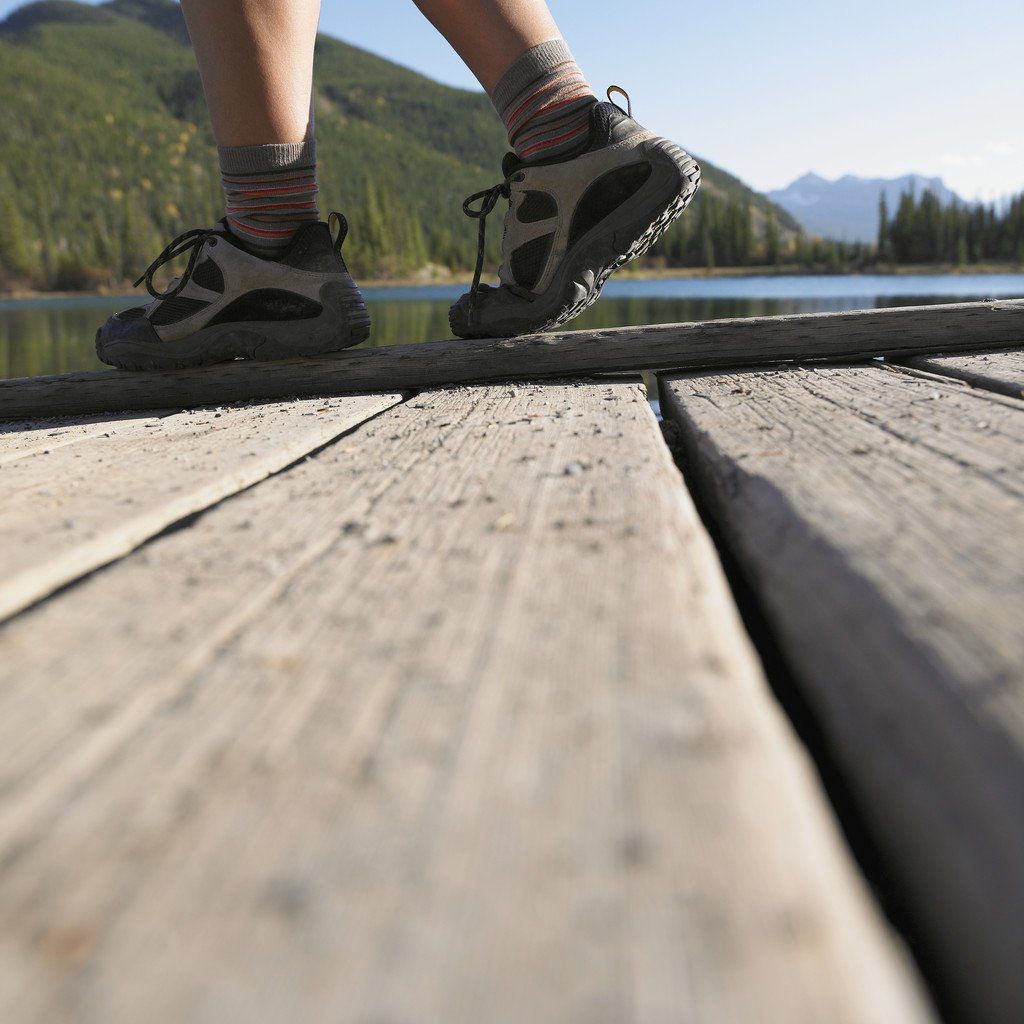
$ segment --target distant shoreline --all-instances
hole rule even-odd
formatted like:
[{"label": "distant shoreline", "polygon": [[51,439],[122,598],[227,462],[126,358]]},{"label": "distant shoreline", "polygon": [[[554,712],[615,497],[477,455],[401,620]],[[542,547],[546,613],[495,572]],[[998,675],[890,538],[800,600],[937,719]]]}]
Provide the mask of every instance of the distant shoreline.
[{"label": "distant shoreline", "polygon": [[[1024,266],[1012,263],[985,263],[966,266],[952,265],[881,265],[859,270],[827,270],[823,268],[808,268],[798,265],[698,268],[694,267],[626,269],[618,272],[615,277],[622,280],[700,279],[790,276],[795,277],[818,276],[976,276],[996,274],[1024,274]],[[425,287],[440,285],[469,285],[473,277],[468,274],[416,274],[398,278],[360,279],[358,283],[366,289]],[[129,281],[122,286],[78,291],[46,291],[30,289],[0,290],[0,301],[15,300],[99,297],[120,297],[134,293]]]},{"label": "distant shoreline", "polygon": [[975,264],[964,266],[953,264],[898,265],[882,264],[859,270],[843,269],[831,271],[820,267],[810,269],[797,265],[761,266],[701,268],[650,268],[634,271],[627,269],[617,272],[616,277],[622,279],[661,279],[673,277],[696,278],[787,276],[799,277],[814,276],[974,276],[994,274],[1024,274],[1024,266],[1013,262]]}]

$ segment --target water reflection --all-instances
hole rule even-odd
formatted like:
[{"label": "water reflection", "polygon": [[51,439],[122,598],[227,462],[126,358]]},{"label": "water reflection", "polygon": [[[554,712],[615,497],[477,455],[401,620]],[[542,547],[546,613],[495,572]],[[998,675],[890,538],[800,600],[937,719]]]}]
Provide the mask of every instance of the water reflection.
[{"label": "water reflection", "polygon": [[[604,299],[572,324],[573,329],[595,329],[635,324],[683,322],[697,320],[851,309],[981,299],[998,295],[1024,295],[1024,275],[997,275],[975,278],[958,276],[909,279],[860,277],[699,279],[612,282]],[[96,325],[112,312],[127,305],[125,298],[89,297],[21,302],[0,302],[0,376],[16,377],[101,368],[92,348]],[[369,345],[422,342],[450,337],[447,316],[448,305],[461,289],[457,285],[439,287],[371,290],[367,297],[375,327]]]}]

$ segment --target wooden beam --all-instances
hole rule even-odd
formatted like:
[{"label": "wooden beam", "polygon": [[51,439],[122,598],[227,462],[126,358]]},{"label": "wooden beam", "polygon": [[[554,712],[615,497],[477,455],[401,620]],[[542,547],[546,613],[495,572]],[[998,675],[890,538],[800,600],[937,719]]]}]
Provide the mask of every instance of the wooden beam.
[{"label": "wooden beam", "polygon": [[893,889],[905,903],[913,935],[956,1020],[987,1024],[1024,1020],[1024,597],[1024,405],[932,376],[925,380],[871,366],[768,369],[662,378],[662,412],[679,426],[692,477],[758,598],[797,682],[857,800],[859,813],[876,842]]},{"label": "wooden beam", "polygon": [[238,362],[193,370],[138,373],[103,371],[0,381],[0,418],[65,415],[157,408],[183,408],[245,400],[423,388],[471,382],[572,376],[612,371],[666,368],[710,368],[798,361],[855,361],[878,356],[897,357],[940,351],[966,351],[1021,344],[1024,339],[1024,300],[1003,301],[739,319],[522,336],[517,338],[468,341],[456,340],[349,350],[324,359],[267,363]]}]

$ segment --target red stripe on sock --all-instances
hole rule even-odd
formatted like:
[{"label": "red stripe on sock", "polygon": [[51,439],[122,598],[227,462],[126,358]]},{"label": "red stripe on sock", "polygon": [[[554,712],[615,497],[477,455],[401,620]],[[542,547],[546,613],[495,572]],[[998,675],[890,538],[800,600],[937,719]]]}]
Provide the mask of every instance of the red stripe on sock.
[{"label": "red stripe on sock", "polygon": [[238,190],[232,190],[232,195],[243,197],[249,196],[254,197],[267,197],[282,196],[314,192],[318,191],[314,185],[303,185],[289,186],[284,188],[272,187],[262,189]]},{"label": "red stripe on sock", "polygon": [[228,216],[228,219],[231,224],[240,231],[258,236],[269,237],[289,237],[295,234],[296,229],[292,228],[284,229],[259,229],[247,224],[236,218]]},{"label": "red stripe on sock", "polygon": [[552,90],[561,83],[578,76],[576,72],[571,71],[542,86],[533,93],[525,100],[510,114],[505,119],[506,126],[510,126],[519,116],[526,107],[541,95]]},{"label": "red stripe on sock", "polygon": [[588,96],[592,94],[589,86],[585,86],[580,92],[566,99],[539,109],[534,115],[517,130],[509,133],[510,141],[515,145],[518,136],[524,129],[528,128],[534,119],[540,115],[550,113]]},{"label": "red stripe on sock", "polygon": [[565,134],[527,148],[518,152],[519,158],[524,158],[534,152],[551,147],[568,140],[578,135],[588,129],[589,124],[584,124]]},{"label": "red stripe on sock", "polygon": [[289,209],[301,210],[306,209],[315,209],[319,205],[314,201],[310,202],[271,204],[248,207],[249,206],[237,206],[227,205],[227,212],[232,213],[259,213],[267,211],[271,211]]},{"label": "red stripe on sock", "polygon": [[541,117],[558,110],[586,96],[592,95],[589,85],[585,83],[576,90],[576,92],[538,108],[516,126],[507,126],[507,133],[511,139],[527,128],[535,121]]},{"label": "red stripe on sock", "polygon": [[[284,184],[290,182],[307,180],[311,181],[315,180],[315,171],[305,171],[300,174],[294,175],[287,177],[274,179],[274,184]],[[243,186],[253,182],[252,176],[238,177],[221,173],[222,181]],[[267,172],[266,178],[272,178],[276,172]]]}]

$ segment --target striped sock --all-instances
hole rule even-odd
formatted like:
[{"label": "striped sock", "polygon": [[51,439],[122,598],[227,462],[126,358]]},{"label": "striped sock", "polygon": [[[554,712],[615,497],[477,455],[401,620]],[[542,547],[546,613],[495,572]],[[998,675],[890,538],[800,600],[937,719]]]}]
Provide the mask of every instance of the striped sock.
[{"label": "striped sock", "polygon": [[589,141],[591,108],[597,100],[564,41],[557,39],[534,46],[515,61],[496,84],[491,99],[506,128],[510,145],[522,160],[535,161],[567,158],[583,150]]},{"label": "striped sock", "polygon": [[217,147],[230,228],[245,248],[258,257],[273,259],[281,255],[302,225],[318,219],[315,139],[299,143],[255,145],[235,147]]}]

